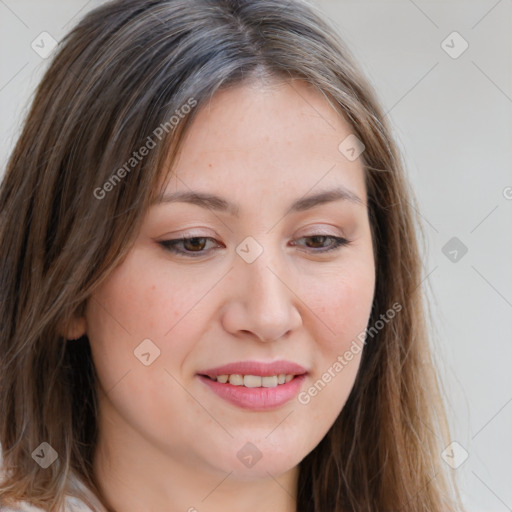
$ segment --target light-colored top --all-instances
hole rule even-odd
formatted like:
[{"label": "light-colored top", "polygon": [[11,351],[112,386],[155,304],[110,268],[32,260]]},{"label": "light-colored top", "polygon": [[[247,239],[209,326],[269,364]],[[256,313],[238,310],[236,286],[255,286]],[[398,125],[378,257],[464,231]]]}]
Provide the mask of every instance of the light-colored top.
[{"label": "light-colored top", "polygon": [[[66,495],[64,505],[60,512],[106,512],[104,508],[99,502],[95,496],[93,496],[87,487],[72,473],[67,483],[68,483],[68,492]],[[0,502],[0,512],[46,512],[45,510],[31,505],[26,501],[18,501],[15,507],[7,507]],[[2,480],[5,472],[3,467],[2,454],[2,448],[0,444],[0,480]],[[84,501],[76,496],[81,496],[92,503],[96,510],[91,509]]]},{"label": "light-colored top", "polygon": [[[94,511],[81,500],[77,496],[67,495],[65,499],[65,503],[61,512],[92,512]],[[84,495],[88,497],[98,510],[103,511],[103,507],[97,503],[95,499],[84,485],[79,479],[72,475],[69,481],[69,487],[73,492],[69,494]],[[34,506],[25,501],[21,501],[17,502],[15,507],[8,507],[2,504],[0,499],[0,512],[46,512],[45,510]],[[4,471],[3,466],[1,444],[0,446],[0,480],[3,480]]]},{"label": "light-colored top", "polygon": [[[65,505],[63,512],[92,512],[90,508],[77,498],[73,497],[67,497]],[[15,508],[7,507],[0,505],[0,512],[45,512],[43,509],[33,506],[23,501],[24,502],[19,502]]]}]

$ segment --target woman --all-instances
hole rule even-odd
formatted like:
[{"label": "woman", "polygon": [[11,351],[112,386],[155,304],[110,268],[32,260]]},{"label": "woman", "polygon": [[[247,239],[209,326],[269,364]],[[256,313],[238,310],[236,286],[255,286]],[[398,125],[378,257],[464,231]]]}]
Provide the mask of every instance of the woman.
[{"label": "woman", "polygon": [[277,0],[116,0],[90,12],[66,38],[38,90],[22,134],[10,160],[1,190],[1,320],[0,427],[5,473],[0,489],[0,504],[14,508],[20,500],[46,510],[77,509],[121,511],[310,511],[459,510],[439,454],[450,441],[428,343],[420,286],[421,268],[409,190],[395,145],[373,93],[331,25],[306,2]]}]

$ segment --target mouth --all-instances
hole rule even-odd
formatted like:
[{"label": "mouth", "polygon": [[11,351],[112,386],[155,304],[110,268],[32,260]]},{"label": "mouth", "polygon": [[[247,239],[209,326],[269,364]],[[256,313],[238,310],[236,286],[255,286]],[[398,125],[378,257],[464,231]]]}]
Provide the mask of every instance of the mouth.
[{"label": "mouth", "polygon": [[197,376],[216,396],[240,408],[261,411],[278,407],[287,403],[297,395],[307,376],[307,370],[300,365],[286,361],[279,361],[271,363],[265,363],[250,361],[233,363],[208,370],[198,372]]},{"label": "mouth", "polygon": [[257,388],[261,387],[266,388],[272,388],[286,384],[298,376],[294,374],[283,374],[261,376],[259,375],[225,374],[215,376],[203,375],[199,375],[201,376],[217,382],[221,384],[230,384],[234,386],[242,386],[248,388]]}]

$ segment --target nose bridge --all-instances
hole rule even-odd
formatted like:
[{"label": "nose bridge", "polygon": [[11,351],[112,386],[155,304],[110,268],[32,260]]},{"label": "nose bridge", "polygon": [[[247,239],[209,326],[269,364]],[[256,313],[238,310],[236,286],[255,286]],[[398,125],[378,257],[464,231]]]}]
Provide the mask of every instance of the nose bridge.
[{"label": "nose bridge", "polygon": [[[293,294],[286,285],[288,273],[284,253],[270,234],[270,236],[260,237],[259,246],[259,255],[252,261],[245,258],[243,251],[236,264],[243,296],[242,300],[246,325],[243,329],[251,331],[261,339],[271,340],[280,337],[296,326],[298,314],[294,306]],[[250,239],[243,249],[258,250],[258,246]]]},{"label": "nose bridge", "polygon": [[284,267],[281,263],[283,256],[273,254],[272,248],[270,250],[267,243],[261,254],[252,263],[242,262],[241,265],[243,269],[242,271],[247,281],[251,284],[249,296],[256,300],[265,299],[264,303],[268,303],[274,301],[283,301],[285,298],[282,281],[278,277]]}]

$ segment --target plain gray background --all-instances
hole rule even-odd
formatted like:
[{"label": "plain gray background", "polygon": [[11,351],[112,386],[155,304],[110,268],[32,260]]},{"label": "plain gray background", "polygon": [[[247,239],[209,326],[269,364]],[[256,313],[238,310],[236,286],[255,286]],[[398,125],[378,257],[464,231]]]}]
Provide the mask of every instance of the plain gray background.
[{"label": "plain gray background", "polygon": [[[316,0],[316,4],[332,19],[377,91],[400,145],[419,204],[428,245],[424,255],[424,286],[436,324],[432,327],[435,350],[447,396],[448,410],[459,464],[467,450],[468,458],[455,469],[468,512],[500,512],[512,509],[512,243],[512,0],[468,1],[463,2],[418,0],[376,1]],[[57,41],[89,10],[103,2],[99,0],[0,0],[0,132],[2,139],[0,155],[2,173],[35,86],[48,63],[30,47],[46,31]]]}]

